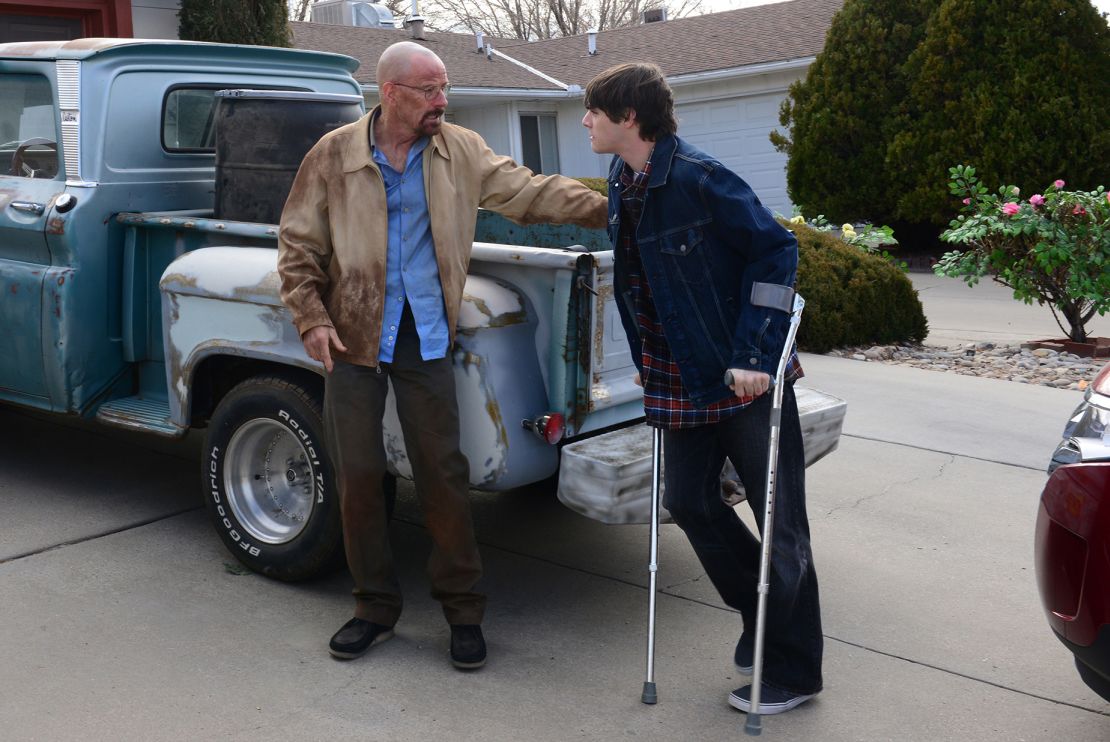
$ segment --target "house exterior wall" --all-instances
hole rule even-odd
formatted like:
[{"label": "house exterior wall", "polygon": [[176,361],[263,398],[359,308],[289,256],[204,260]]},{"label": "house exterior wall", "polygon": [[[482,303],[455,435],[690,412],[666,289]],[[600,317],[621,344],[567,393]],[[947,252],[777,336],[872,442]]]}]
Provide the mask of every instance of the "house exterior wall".
[{"label": "house exterior wall", "polygon": [[135,38],[168,39],[177,39],[179,23],[177,13],[180,8],[180,0],[131,0],[133,32]]},{"label": "house exterior wall", "polygon": [[517,147],[513,150],[510,122],[510,117],[515,118],[511,102],[492,102],[485,105],[466,107],[448,108],[448,112],[453,114],[455,123],[478,132],[495,152],[509,155],[519,161],[520,157],[519,132],[519,125],[515,125]]}]

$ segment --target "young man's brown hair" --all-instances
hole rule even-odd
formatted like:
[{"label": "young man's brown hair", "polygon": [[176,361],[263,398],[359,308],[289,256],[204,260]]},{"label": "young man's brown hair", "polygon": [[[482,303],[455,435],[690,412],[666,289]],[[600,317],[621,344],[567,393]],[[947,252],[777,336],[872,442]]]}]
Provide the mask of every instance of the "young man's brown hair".
[{"label": "young man's brown hair", "polygon": [[619,123],[627,119],[630,113],[634,112],[641,139],[654,142],[660,135],[673,134],[677,131],[672,92],[665,80],[662,71],[657,65],[645,63],[627,63],[610,68],[596,77],[587,85],[584,102],[587,109],[603,111],[613,123]]}]

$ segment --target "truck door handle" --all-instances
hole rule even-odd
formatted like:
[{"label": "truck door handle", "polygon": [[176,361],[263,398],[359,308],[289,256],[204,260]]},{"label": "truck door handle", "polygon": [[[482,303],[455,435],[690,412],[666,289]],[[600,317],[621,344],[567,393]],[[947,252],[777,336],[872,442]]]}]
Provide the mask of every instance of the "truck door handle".
[{"label": "truck door handle", "polygon": [[41,215],[45,212],[45,207],[43,204],[31,202],[11,201],[10,207],[16,210],[37,215]]}]

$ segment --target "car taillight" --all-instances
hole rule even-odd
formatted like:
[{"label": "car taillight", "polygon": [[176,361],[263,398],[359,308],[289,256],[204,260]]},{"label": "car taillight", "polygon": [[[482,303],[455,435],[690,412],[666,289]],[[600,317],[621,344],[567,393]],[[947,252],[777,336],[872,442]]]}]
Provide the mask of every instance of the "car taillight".
[{"label": "car taillight", "polygon": [[1043,604],[1048,611],[1065,620],[1072,620],[1078,613],[1087,561],[1087,543],[1080,537],[1053,520],[1042,504],[1039,512],[1036,527],[1036,571],[1038,586]]},{"label": "car taillight", "polygon": [[530,430],[543,440],[552,445],[556,444],[563,438],[565,431],[565,419],[561,413],[548,413],[531,420],[526,419],[521,422],[523,428]]}]

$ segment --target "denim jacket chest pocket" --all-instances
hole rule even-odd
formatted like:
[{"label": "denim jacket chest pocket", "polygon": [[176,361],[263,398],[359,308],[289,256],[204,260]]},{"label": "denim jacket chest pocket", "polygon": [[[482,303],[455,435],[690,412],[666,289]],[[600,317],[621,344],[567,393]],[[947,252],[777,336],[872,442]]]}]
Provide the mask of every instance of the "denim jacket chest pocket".
[{"label": "denim jacket chest pocket", "polygon": [[681,228],[667,231],[657,237],[659,250],[666,271],[685,284],[704,285],[712,282],[711,262],[703,228],[704,223],[697,223]]}]

